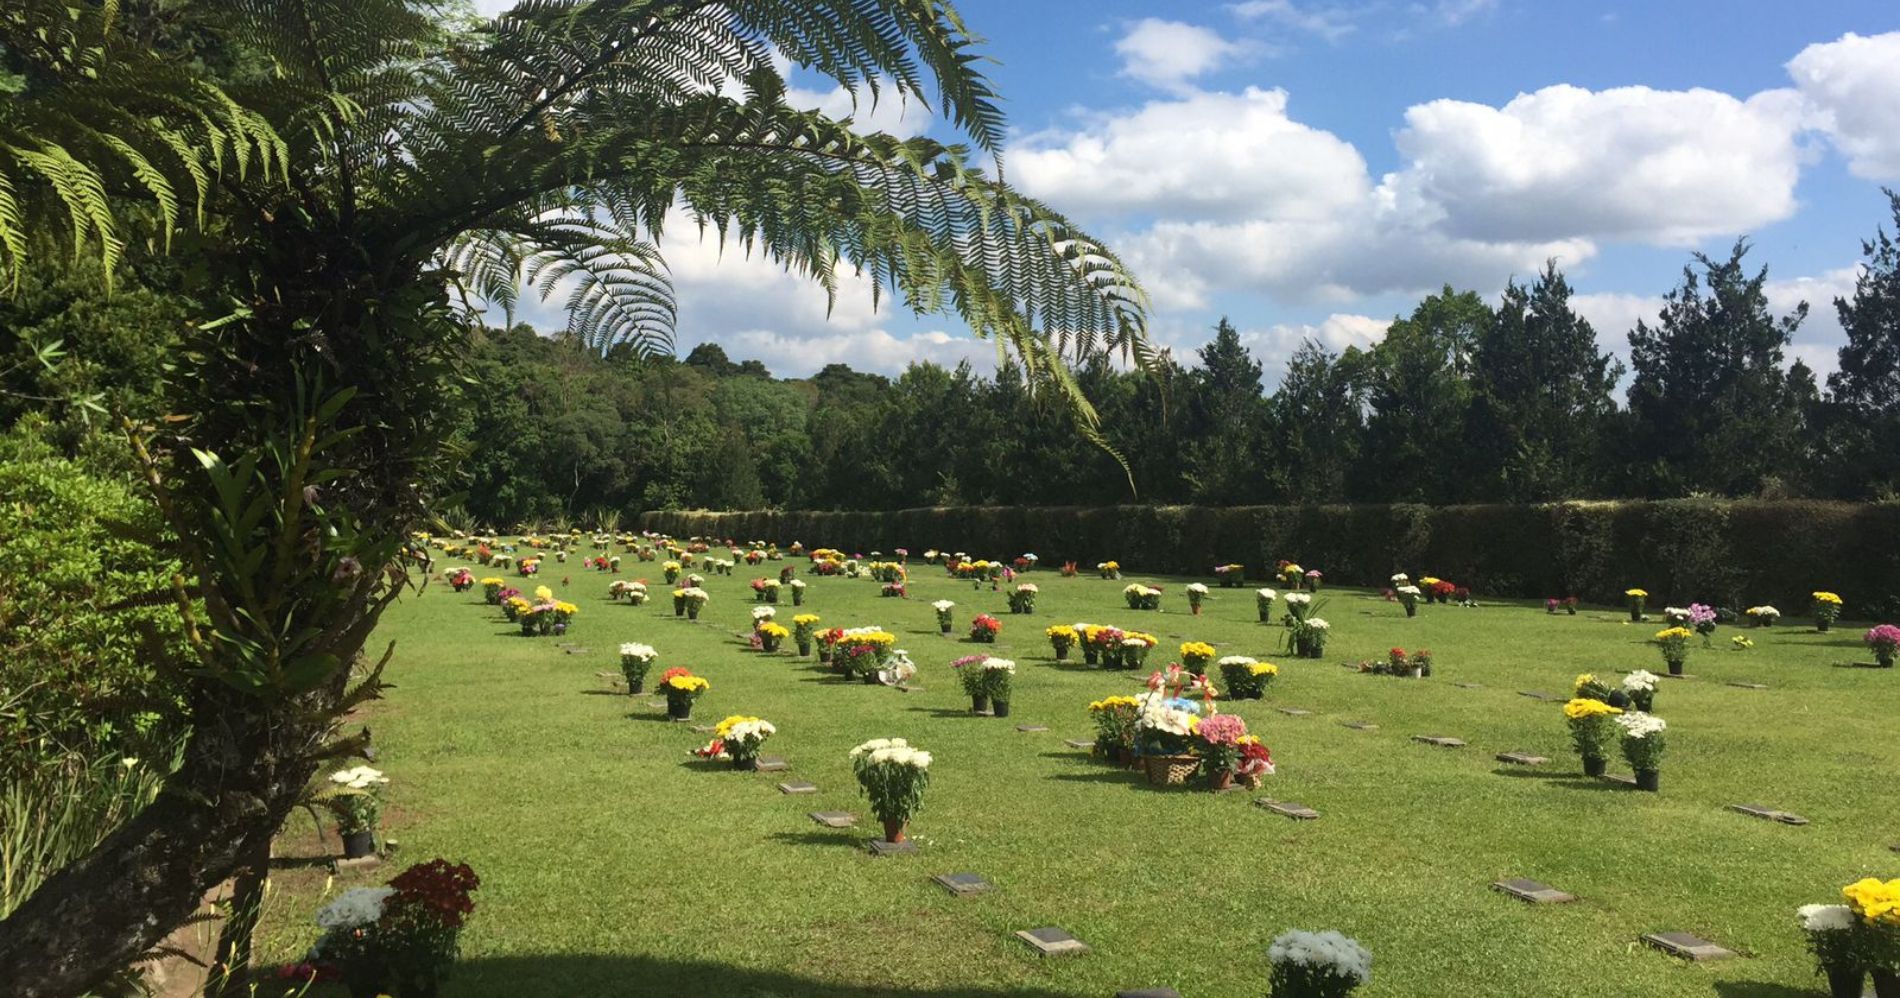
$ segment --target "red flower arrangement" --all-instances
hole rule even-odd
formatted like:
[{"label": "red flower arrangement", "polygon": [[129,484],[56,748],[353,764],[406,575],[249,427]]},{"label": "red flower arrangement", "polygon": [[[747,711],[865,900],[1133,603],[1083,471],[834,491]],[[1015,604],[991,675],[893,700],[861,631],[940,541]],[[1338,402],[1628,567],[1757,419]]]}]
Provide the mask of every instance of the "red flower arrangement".
[{"label": "red flower arrangement", "polygon": [[972,640],[983,643],[993,643],[997,634],[1001,628],[1001,622],[993,616],[986,614],[980,614],[972,620],[970,628],[970,636]]},{"label": "red flower arrangement", "polygon": [[1078,576],[1078,563],[1072,560],[1064,562],[1061,571],[1062,577],[1069,578]]},{"label": "red flower arrangement", "polygon": [[480,879],[466,863],[453,864],[438,858],[410,867],[388,883],[397,891],[385,903],[385,919],[404,916],[426,919],[446,928],[459,929],[475,906],[470,896],[480,885]]}]

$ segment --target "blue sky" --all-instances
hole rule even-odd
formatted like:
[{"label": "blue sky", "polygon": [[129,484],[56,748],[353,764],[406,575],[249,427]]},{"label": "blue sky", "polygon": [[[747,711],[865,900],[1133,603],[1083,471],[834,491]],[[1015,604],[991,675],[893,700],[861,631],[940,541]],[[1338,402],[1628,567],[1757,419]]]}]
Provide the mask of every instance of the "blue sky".
[{"label": "blue sky", "polygon": [[[1557,257],[1607,348],[1626,352],[1625,331],[1674,283],[1693,250],[1722,253],[1742,235],[1754,242],[1751,261],[1768,266],[1777,308],[1807,298],[1815,310],[1791,353],[1826,371],[1840,337],[1830,299],[1850,289],[1860,241],[1887,219],[1881,185],[1900,186],[1900,8],[1890,2],[1564,3],[1546,0],[1237,0],[1233,3],[1015,0],[964,0],[959,6],[1000,64],[990,68],[1011,113],[1010,179],[1069,213],[1122,252],[1155,294],[1154,335],[1186,360],[1220,314],[1229,315],[1271,372],[1307,336],[1336,348],[1375,341],[1389,319],[1444,282],[1494,297],[1508,278]],[[912,357],[947,361],[990,356],[952,319],[873,310],[863,288],[851,288],[828,315],[823,298],[761,262],[718,257],[705,246],[667,245],[682,292],[681,351],[708,339],[792,376],[837,360],[892,373]],[[886,106],[858,116],[883,129],[950,134],[924,111]],[[850,98],[816,78],[793,74],[804,102],[846,114]],[[556,326],[558,309],[535,308],[529,318]]]}]

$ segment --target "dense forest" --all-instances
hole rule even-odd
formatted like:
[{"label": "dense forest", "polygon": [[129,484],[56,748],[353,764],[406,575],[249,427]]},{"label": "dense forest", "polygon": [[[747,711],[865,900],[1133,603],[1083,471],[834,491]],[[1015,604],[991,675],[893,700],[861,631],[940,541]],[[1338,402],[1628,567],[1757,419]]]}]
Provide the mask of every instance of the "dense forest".
[{"label": "dense forest", "polygon": [[[872,510],[962,504],[1453,502],[1683,496],[1889,498],[1900,492],[1900,242],[1883,226],[1864,247],[1865,267],[1853,297],[1831,303],[1849,336],[1827,381],[1783,354],[1805,313],[1776,318],[1741,244],[1726,258],[1695,257],[1655,318],[1628,332],[1630,369],[1602,349],[1599,333],[1570,307],[1571,286],[1556,268],[1506,287],[1494,306],[1480,292],[1443,289],[1397,320],[1376,347],[1332,353],[1309,341],[1290,358],[1276,387],[1225,320],[1193,358],[1172,358],[1152,377],[1098,359],[1076,372],[1115,454],[1079,441],[1065,408],[1033,393],[1014,366],[992,374],[915,363],[895,379],[834,364],[805,379],[778,379],[758,360],[735,361],[710,342],[678,359],[592,353],[524,326],[478,332],[458,389],[440,400],[456,413],[466,511],[483,523],[592,518],[599,512],[690,507]],[[169,293],[163,267],[146,270],[132,289],[102,297],[84,273],[28,280],[25,291],[0,304],[0,426],[27,420],[70,452],[113,450],[93,432],[108,411],[156,414],[185,304]],[[57,341],[69,352],[50,365],[36,362],[36,352]]]},{"label": "dense forest", "polygon": [[[1157,377],[1128,373],[1100,359],[1078,373],[1143,502],[1232,503],[1541,501],[1562,498],[1720,496],[1885,498],[1900,490],[1900,249],[1884,230],[1865,247],[1866,269],[1852,299],[1815,305],[1837,309],[1849,339],[1826,383],[1783,353],[1804,314],[1775,318],[1763,294],[1766,268],[1750,270],[1743,245],[1725,259],[1695,258],[1657,316],[1629,331],[1630,369],[1602,350],[1598,333],[1570,307],[1571,287],[1555,268],[1506,288],[1495,306],[1477,292],[1447,289],[1426,298],[1373,348],[1334,354],[1309,341],[1290,358],[1278,386],[1263,385],[1263,368],[1226,321],[1187,364],[1171,360]],[[893,379],[832,364],[808,379],[777,380],[757,361],[734,362],[715,344],[698,346],[681,361],[600,359],[520,328],[483,336],[469,376],[477,387],[460,436],[470,453],[467,509],[485,522],[592,514],[596,509],[727,508],[887,509],[954,504],[1096,504],[1130,501],[1130,481],[1114,455],[1078,442],[1062,409],[1031,395],[1018,371],[1006,366],[993,376],[917,363]]]}]

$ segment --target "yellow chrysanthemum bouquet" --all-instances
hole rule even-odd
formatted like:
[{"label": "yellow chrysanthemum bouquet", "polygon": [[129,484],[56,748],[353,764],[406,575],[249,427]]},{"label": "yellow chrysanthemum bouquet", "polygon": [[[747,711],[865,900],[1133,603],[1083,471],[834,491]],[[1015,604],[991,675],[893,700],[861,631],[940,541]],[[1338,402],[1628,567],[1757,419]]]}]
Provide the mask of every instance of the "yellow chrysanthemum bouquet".
[{"label": "yellow chrysanthemum bouquet", "polygon": [[1567,702],[1563,708],[1574,746],[1582,761],[1585,774],[1591,776],[1601,776],[1607,768],[1607,750],[1615,725],[1614,718],[1624,712],[1600,700],[1578,697]]}]

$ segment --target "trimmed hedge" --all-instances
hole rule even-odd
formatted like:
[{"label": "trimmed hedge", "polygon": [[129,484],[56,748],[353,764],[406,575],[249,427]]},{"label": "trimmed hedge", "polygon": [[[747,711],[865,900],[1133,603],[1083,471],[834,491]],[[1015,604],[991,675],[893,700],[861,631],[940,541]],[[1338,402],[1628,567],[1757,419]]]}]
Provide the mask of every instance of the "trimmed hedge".
[{"label": "trimmed hedge", "polygon": [[704,536],[827,546],[856,551],[932,548],[994,558],[1034,551],[1049,569],[1073,559],[1087,568],[1113,557],[1134,573],[1202,574],[1218,563],[1240,561],[1256,579],[1283,557],[1323,571],[1332,584],[1383,586],[1395,571],[1452,579],[1481,596],[1535,598],[1570,595],[1616,605],[1630,585],[1650,590],[1652,607],[1701,601],[1731,608],[1769,602],[1793,617],[1806,614],[1816,588],[1839,592],[1854,618],[1900,619],[1900,504],[1817,501],[1730,501],[1689,499],[1651,502],[1575,502],[1535,505],[1347,505],[1284,507],[955,507],[876,512],[741,512],[667,511],[642,514],[641,527],[681,537]]}]

